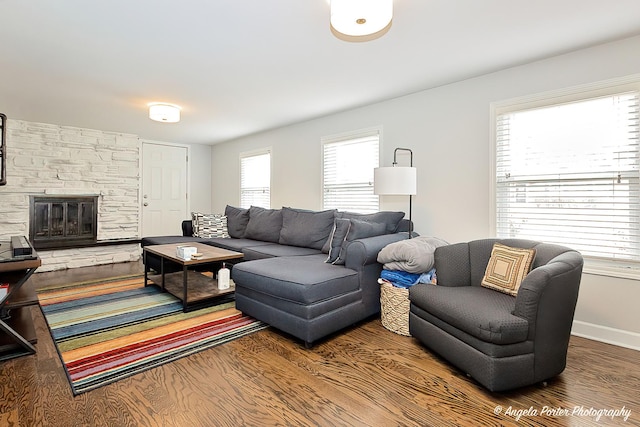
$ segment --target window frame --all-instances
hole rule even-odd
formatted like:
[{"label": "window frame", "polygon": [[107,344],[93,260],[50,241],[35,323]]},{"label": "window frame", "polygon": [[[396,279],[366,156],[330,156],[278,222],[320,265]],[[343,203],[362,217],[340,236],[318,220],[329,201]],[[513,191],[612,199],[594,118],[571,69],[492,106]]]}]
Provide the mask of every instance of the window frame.
[{"label": "window frame", "polygon": [[[505,113],[538,108],[600,97],[610,96],[615,94],[632,91],[640,91],[640,73],[628,76],[597,82],[505,100],[490,103],[490,166],[489,171],[490,201],[489,205],[490,229],[490,234],[497,237],[497,178],[496,174],[497,160],[497,136],[496,127],[498,116]],[[639,280],[640,276],[640,260],[635,261],[611,260],[584,256],[585,261],[583,272],[590,274]]]},{"label": "window frame", "polygon": [[[328,144],[345,142],[361,138],[366,138],[377,134],[378,141],[377,146],[377,165],[371,168],[371,179],[368,186],[371,188],[371,194],[375,197],[376,203],[371,208],[371,212],[376,212],[380,210],[380,201],[379,196],[373,194],[373,176],[375,167],[379,167],[383,141],[383,130],[381,125],[322,137],[321,136],[320,143],[321,169],[320,192],[320,203],[323,209],[336,209],[333,207],[327,207],[325,203],[325,146]],[[347,208],[347,210],[354,212],[364,212],[361,210]],[[337,209],[343,210],[341,207]]]},{"label": "window frame", "polygon": [[242,184],[243,170],[243,159],[261,156],[265,155],[269,155],[269,201],[268,206],[259,206],[269,210],[271,207],[271,194],[273,174],[272,175],[273,165],[273,161],[272,150],[270,146],[265,148],[242,152],[239,155],[239,207],[244,208],[242,205],[243,197],[242,198],[243,190]]}]

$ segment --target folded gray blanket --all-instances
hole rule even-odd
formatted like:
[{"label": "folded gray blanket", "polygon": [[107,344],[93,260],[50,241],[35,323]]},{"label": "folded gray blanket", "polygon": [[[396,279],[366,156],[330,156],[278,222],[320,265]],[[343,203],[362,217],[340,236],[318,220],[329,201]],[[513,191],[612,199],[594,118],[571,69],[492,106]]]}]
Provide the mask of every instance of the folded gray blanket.
[{"label": "folded gray blanket", "polygon": [[447,245],[448,242],[434,237],[421,236],[392,243],[383,248],[378,254],[377,261],[383,265],[386,270],[399,270],[417,274],[421,274],[430,271],[434,265],[434,252],[437,247]]}]

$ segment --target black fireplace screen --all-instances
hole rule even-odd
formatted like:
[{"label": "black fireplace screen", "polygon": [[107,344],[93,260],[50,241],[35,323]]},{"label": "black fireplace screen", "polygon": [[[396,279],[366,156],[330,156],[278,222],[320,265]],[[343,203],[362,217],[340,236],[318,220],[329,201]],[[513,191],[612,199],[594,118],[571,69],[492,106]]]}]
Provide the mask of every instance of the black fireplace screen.
[{"label": "black fireplace screen", "polygon": [[78,197],[54,196],[32,196],[30,210],[30,239],[35,248],[60,248],[84,246],[96,243],[97,233],[97,196]]}]

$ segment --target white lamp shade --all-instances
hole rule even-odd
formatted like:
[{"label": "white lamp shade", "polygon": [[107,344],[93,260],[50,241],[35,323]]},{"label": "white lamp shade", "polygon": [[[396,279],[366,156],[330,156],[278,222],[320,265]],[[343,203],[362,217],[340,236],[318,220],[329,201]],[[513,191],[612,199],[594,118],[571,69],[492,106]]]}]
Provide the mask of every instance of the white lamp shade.
[{"label": "white lamp shade", "polygon": [[167,123],[176,123],[180,121],[180,116],[181,108],[177,105],[162,103],[152,103],[148,104],[149,110],[149,118],[152,120]]},{"label": "white lamp shade", "polygon": [[374,169],[374,193],[378,195],[417,195],[417,169],[413,167],[380,167]]},{"label": "white lamp shade", "polygon": [[331,27],[340,33],[350,36],[363,36],[373,34],[382,30],[390,24],[393,14],[393,0],[331,0]]}]

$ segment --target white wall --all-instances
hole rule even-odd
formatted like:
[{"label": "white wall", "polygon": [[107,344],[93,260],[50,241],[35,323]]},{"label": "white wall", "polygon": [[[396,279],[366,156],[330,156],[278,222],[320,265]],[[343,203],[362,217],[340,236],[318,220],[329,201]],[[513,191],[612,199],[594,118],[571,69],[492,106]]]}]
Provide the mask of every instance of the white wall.
[{"label": "white wall", "polygon": [[[212,211],[222,211],[226,204],[239,205],[239,152],[272,146],[272,207],[289,206],[313,209],[321,209],[321,158],[320,137],[379,125],[383,126],[383,145],[381,165],[391,165],[394,147],[408,147],[414,151],[414,164],[418,169],[418,195],[414,197],[413,217],[417,231],[423,235],[433,235],[454,242],[486,237],[490,234],[490,106],[491,102],[640,73],[640,37],[634,37],[498,72],[306,122],[250,136],[214,146],[212,150]],[[640,349],[640,311],[635,307],[640,298],[640,283],[636,280],[617,279],[584,274],[573,332]],[[408,199],[396,197],[386,197],[381,200],[383,210],[408,210]]]},{"label": "white wall", "polygon": [[207,145],[191,144],[189,152],[189,176],[190,194],[189,207],[191,211],[207,212],[211,212],[212,206],[211,175],[211,146]]}]

